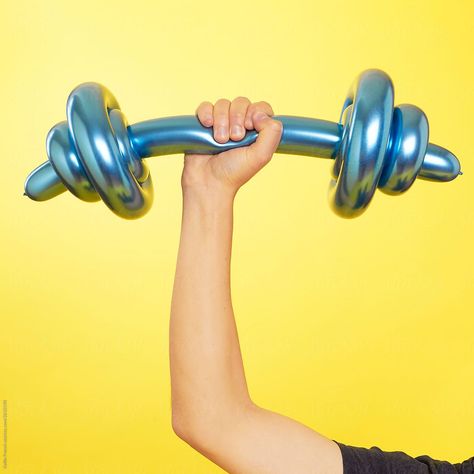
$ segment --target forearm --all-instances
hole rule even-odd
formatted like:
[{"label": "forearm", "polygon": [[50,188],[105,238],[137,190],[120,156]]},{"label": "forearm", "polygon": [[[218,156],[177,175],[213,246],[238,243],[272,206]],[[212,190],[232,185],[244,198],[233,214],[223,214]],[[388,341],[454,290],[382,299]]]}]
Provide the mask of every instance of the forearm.
[{"label": "forearm", "polygon": [[233,218],[233,197],[217,193],[205,198],[198,193],[184,193],[182,226],[171,310],[170,335],[170,350],[173,426],[176,433],[198,451],[230,473],[263,474],[298,473],[343,473],[339,449],[334,442],[296,421],[255,405],[248,394],[232,306],[230,286],[230,270]]},{"label": "forearm", "polygon": [[233,222],[233,207],[234,195],[224,191],[206,192],[190,189],[183,189],[183,202],[182,226],[171,307],[170,332],[170,360],[172,407],[174,422],[184,419],[186,423],[195,423],[202,427],[202,420],[208,418],[210,425],[249,402],[249,398],[231,300],[230,274]]}]

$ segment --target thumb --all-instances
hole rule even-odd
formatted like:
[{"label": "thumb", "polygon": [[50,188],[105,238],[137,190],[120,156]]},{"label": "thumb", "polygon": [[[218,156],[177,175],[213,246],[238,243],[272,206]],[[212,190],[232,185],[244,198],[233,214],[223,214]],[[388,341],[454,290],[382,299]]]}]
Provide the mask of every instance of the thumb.
[{"label": "thumb", "polygon": [[283,130],[283,123],[272,118],[268,115],[262,112],[257,112],[253,118],[254,129],[259,132],[256,140],[248,149],[248,156],[251,162],[255,162],[259,163],[263,166],[271,160],[273,154],[277,148],[280,142]]}]

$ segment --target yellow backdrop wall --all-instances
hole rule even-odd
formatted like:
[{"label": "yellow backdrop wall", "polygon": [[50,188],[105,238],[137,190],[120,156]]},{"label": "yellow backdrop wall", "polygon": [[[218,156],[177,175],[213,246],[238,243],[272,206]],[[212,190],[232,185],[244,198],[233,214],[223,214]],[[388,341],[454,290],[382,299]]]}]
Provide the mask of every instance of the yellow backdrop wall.
[{"label": "yellow backdrop wall", "polygon": [[47,203],[36,203],[22,196],[25,176],[46,158],[44,140],[50,127],[65,118],[65,101],[72,88],[84,81],[99,81],[112,90],[131,123],[157,117],[193,113],[201,101],[241,95],[270,102],[276,113],[337,120],[348,87],[359,72],[372,66],[387,71],[395,83],[395,103],[414,103],[425,111],[430,122],[430,140],[452,150],[460,158],[465,175],[446,185],[419,181],[404,196],[392,197],[378,193],[367,212],[355,221],[338,218],[330,210],[326,200],[330,162],[302,156],[276,155],[270,164],[242,189],[236,200],[232,279],[233,301],[249,386],[256,403],[301,421],[329,437],[351,445],[397,450],[458,462],[474,455],[474,360],[473,207],[474,199],[473,132],[473,2],[417,1],[242,1],[235,4],[215,1],[116,1],[3,0],[0,5],[1,92],[0,255],[0,398],[7,401],[7,459],[9,472],[27,474],[211,473],[223,472],[172,434],[168,358],[168,320],[180,225],[182,155],[149,159],[157,193],[151,213],[137,221],[120,220],[101,203],[87,204],[66,193]]}]

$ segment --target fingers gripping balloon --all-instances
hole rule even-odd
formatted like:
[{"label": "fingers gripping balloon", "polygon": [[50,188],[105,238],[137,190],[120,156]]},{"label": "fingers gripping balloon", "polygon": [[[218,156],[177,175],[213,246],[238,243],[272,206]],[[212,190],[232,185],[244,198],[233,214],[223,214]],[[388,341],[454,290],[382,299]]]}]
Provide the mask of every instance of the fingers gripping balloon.
[{"label": "fingers gripping balloon", "polygon": [[[219,143],[214,140],[212,130],[203,126],[196,116],[179,116],[154,119],[129,126],[114,96],[102,85],[95,83],[84,83],[73,90],[67,101],[67,121],[60,122],[51,129],[47,138],[47,152],[49,160],[30,173],[25,182],[25,194],[34,200],[41,201],[55,197],[67,189],[83,201],[97,201],[102,199],[111,210],[123,218],[132,219],[143,216],[150,208],[153,197],[152,180],[143,158],[180,153],[214,154],[237,147],[248,146],[256,140],[258,132],[249,130],[242,140]],[[394,94],[391,79],[383,71],[372,69],[362,73],[353,84],[344,103],[339,123],[315,119],[282,115],[273,117],[283,123],[283,132],[277,152],[333,159],[334,163],[330,191],[330,202],[334,212],[343,217],[353,217],[363,214],[377,189],[392,195],[403,193],[411,186],[417,177],[434,181],[449,181],[461,174],[459,161],[450,151],[428,142],[429,127],[425,114],[414,105],[393,106]]]}]

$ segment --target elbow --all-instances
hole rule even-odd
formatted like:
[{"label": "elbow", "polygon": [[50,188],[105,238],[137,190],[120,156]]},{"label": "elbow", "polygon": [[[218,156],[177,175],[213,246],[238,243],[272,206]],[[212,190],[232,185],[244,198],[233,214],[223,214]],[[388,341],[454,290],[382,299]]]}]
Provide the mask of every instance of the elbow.
[{"label": "elbow", "polygon": [[191,431],[189,423],[186,423],[186,419],[179,413],[174,410],[172,412],[172,417],[171,421],[173,432],[181,439],[191,445]]},{"label": "elbow", "polygon": [[181,439],[194,448],[199,450],[204,446],[209,444],[215,436],[218,424],[218,416],[214,411],[208,410],[199,410],[195,406],[193,410],[176,409],[172,411],[172,428],[174,433]]},{"label": "elbow", "polygon": [[172,428],[175,435],[196,450],[202,452],[207,451],[208,447],[212,445],[215,435],[212,431],[216,429],[216,424],[213,420],[213,418],[195,417],[191,417],[180,412],[173,411],[172,416]]},{"label": "elbow", "polygon": [[217,409],[196,410],[191,413],[180,409],[172,409],[172,428],[174,433],[182,440],[195,449],[201,452],[206,452],[214,449],[226,438],[226,434],[232,430],[241,418],[247,416],[254,405],[251,401],[244,403],[235,404],[225,409]]}]

